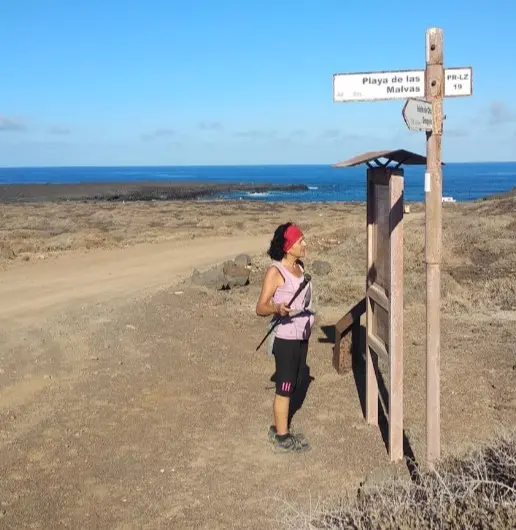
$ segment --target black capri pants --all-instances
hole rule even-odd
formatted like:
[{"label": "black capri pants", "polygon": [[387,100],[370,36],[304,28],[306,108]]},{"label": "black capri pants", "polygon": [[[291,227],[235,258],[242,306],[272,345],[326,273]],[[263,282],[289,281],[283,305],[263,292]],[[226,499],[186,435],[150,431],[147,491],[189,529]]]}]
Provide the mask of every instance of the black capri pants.
[{"label": "black capri pants", "polygon": [[306,369],[306,365],[308,348],[308,340],[294,340],[284,339],[276,337],[273,346],[273,352],[275,359],[276,371],[275,375],[276,383],[276,394],[285,397],[291,397],[297,387],[301,386],[303,375]]}]

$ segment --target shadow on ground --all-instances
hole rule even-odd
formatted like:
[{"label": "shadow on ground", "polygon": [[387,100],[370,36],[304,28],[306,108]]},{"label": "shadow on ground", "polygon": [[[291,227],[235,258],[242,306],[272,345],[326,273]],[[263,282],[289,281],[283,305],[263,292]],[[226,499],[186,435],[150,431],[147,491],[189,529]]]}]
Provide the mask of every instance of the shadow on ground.
[{"label": "shadow on ground", "polygon": [[[352,339],[352,370],[355,384],[364,418],[366,417],[366,354],[365,350],[366,342],[366,330],[365,326],[361,325],[359,334],[355,334]],[[418,474],[419,466],[410,443],[404,430],[403,435],[403,449],[405,461],[412,480],[416,480]],[[379,398],[378,409],[378,424],[387,452],[389,449],[388,441],[389,437],[389,431],[388,414],[384,409]],[[383,377],[379,369],[377,356],[373,356],[373,361],[377,378],[380,396],[388,409],[389,406],[389,393]],[[326,336],[318,340],[321,343],[335,344],[336,331],[334,325],[329,325],[325,326],[321,326],[321,330]],[[331,353],[333,356],[333,347]]]}]

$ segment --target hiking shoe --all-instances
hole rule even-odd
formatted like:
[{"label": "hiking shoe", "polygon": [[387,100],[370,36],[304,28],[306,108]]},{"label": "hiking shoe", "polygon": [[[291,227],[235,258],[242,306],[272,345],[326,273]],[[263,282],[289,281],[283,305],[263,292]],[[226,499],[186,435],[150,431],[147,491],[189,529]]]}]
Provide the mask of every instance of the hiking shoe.
[{"label": "hiking shoe", "polygon": [[[292,426],[289,433],[294,437],[303,445],[309,446],[309,442],[308,441],[302,432],[296,432]],[[268,440],[272,443],[274,443],[276,439],[276,432],[277,434],[276,428],[273,424],[269,427],[268,434]]]},{"label": "hiking shoe", "polygon": [[309,445],[304,445],[296,438],[292,435],[290,433],[284,441],[280,441],[276,435],[274,445],[274,452],[279,453],[300,453],[305,452],[310,450]]}]

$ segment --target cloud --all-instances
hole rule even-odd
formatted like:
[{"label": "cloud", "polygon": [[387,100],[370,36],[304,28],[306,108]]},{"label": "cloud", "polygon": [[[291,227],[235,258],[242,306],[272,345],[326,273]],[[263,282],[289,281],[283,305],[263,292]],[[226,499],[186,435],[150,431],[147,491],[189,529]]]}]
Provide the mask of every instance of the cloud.
[{"label": "cloud", "polygon": [[235,136],[243,138],[258,140],[263,139],[273,139],[276,135],[276,131],[268,130],[253,129],[251,130],[235,132]]},{"label": "cloud", "polygon": [[223,127],[221,123],[217,121],[201,121],[199,124],[199,129],[203,130],[204,131],[215,131],[223,129]]},{"label": "cloud", "polygon": [[49,133],[53,135],[68,135],[72,132],[69,128],[60,126],[53,126],[48,129]]},{"label": "cloud", "polygon": [[469,131],[465,129],[458,128],[456,129],[451,129],[443,128],[443,134],[444,138],[460,138],[464,137],[469,136]]},{"label": "cloud", "polygon": [[292,131],[291,131],[289,135],[292,138],[302,138],[306,137],[307,133],[305,130],[301,129],[296,129]]},{"label": "cloud", "polygon": [[0,131],[9,132],[27,132],[27,126],[23,121],[3,116],[0,116]]},{"label": "cloud", "polygon": [[166,128],[159,128],[154,130],[154,131],[150,133],[146,133],[141,135],[141,139],[144,141],[150,141],[161,138],[168,137],[172,137],[176,135],[176,131],[172,129]]},{"label": "cloud", "polygon": [[498,125],[508,123],[516,122],[516,112],[512,109],[503,101],[499,100],[494,100],[491,104],[488,110],[488,121],[490,125]]},{"label": "cloud", "polygon": [[333,140],[339,142],[345,141],[348,142],[352,142],[365,139],[366,138],[362,135],[351,133],[347,133],[339,129],[335,128],[329,128],[324,130],[319,134],[319,138],[323,140]]},{"label": "cloud", "polygon": [[340,137],[341,133],[340,129],[332,128],[330,128],[325,130],[320,133],[319,137],[323,139],[335,139],[339,137]]}]

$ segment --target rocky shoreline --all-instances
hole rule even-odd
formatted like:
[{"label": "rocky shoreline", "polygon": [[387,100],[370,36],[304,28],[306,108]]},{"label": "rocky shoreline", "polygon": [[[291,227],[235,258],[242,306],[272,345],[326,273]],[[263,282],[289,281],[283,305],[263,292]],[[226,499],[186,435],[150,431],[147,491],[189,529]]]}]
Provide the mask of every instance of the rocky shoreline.
[{"label": "rocky shoreline", "polygon": [[286,191],[291,192],[308,190],[308,186],[300,184],[278,185],[271,184],[229,183],[175,182],[103,182],[99,183],[63,184],[28,184],[20,185],[16,184],[0,186],[0,203],[8,204],[19,203],[76,201],[81,202],[106,201],[115,202],[193,200],[215,198],[220,194],[234,192],[262,193],[272,191]]}]

